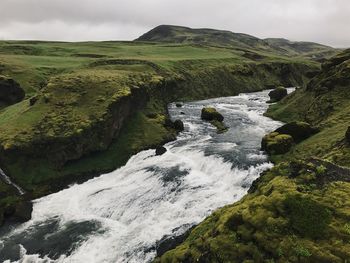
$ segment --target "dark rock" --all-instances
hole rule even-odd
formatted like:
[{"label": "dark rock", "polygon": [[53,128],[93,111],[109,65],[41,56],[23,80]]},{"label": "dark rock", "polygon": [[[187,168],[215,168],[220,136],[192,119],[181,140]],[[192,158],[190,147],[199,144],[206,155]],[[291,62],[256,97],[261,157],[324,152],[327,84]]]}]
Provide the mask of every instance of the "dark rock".
[{"label": "dark rock", "polygon": [[180,120],[175,120],[173,124],[176,131],[180,131],[179,132],[184,130],[184,123]]},{"label": "dark rock", "polygon": [[33,96],[35,97],[30,98],[29,102],[31,107],[32,106],[38,101],[38,96]]},{"label": "dark rock", "polygon": [[349,142],[350,144],[350,126],[349,126],[346,132],[345,137],[348,143]]},{"label": "dark rock", "polygon": [[263,137],[261,145],[261,149],[272,155],[277,154],[283,154],[289,151],[293,145],[294,142],[293,137],[287,134],[280,134],[277,132],[273,132],[268,134]]},{"label": "dark rock", "polygon": [[17,82],[12,79],[10,79],[0,75],[0,103],[7,104],[5,105],[10,105],[19,102],[24,99],[25,95],[24,91]]},{"label": "dark rock", "polygon": [[184,112],[180,112],[181,115],[185,115],[185,113]]},{"label": "dark rock", "polygon": [[184,106],[183,105],[182,103],[176,103],[176,107],[180,108]]},{"label": "dark rock", "polygon": [[170,120],[172,119],[166,118],[164,122],[164,126],[168,128],[174,129],[174,123]]},{"label": "dark rock", "polygon": [[164,236],[161,240],[157,241],[156,245],[155,249],[156,248],[157,257],[159,257],[166,253],[168,251],[175,248],[176,247],[185,241],[188,236],[189,236],[191,232],[196,226],[192,226],[191,228],[186,231],[182,234],[178,236]]},{"label": "dark rock", "polygon": [[281,100],[288,95],[287,89],[283,87],[278,87],[273,90],[269,92],[270,101],[269,101],[270,103],[275,102],[277,102]]},{"label": "dark rock", "polygon": [[212,121],[216,120],[217,121],[222,122],[224,119],[223,115],[218,112],[215,108],[211,107],[206,107],[202,109],[201,113],[201,117],[203,120]]},{"label": "dark rock", "polygon": [[166,153],[167,149],[165,147],[161,146],[157,147],[155,152],[157,156],[164,155],[162,154]]},{"label": "dark rock", "polygon": [[227,131],[228,131],[229,128],[222,122],[215,120],[209,122],[211,123],[211,124],[217,128],[217,133],[223,133]]},{"label": "dark rock", "polygon": [[22,223],[27,221],[31,219],[32,212],[33,210],[33,206],[31,202],[27,201],[23,201],[12,206],[7,207],[4,212],[4,217],[10,221],[15,222]]},{"label": "dark rock", "polygon": [[279,128],[274,131],[281,134],[287,134],[293,137],[293,138],[295,142],[299,142],[306,139],[315,134],[319,131],[318,129],[313,127],[309,124],[305,122],[293,122],[286,124]]},{"label": "dark rock", "polygon": [[149,113],[148,112],[147,117],[153,119],[157,118],[158,115],[155,113]]}]

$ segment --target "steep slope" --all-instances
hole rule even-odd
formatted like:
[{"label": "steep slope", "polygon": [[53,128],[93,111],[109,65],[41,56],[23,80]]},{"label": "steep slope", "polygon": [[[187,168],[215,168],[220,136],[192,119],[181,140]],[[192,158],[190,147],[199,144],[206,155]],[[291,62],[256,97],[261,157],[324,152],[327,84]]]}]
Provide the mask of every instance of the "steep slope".
[{"label": "steep slope", "polygon": [[293,95],[288,97],[280,103],[271,107],[267,114],[272,117],[282,120],[286,122],[294,120],[303,120],[308,122],[321,128],[321,132],[315,136],[295,146],[287,156],[291,156],[298,155],[299,157],[316,156],[324,158],[342,165],[350,166],[350,149],[345,140],[345,134],[350,124],[350,49],[345,51],[334,57],[322,64],[322,70],[313,78],[305,89],[297,90]]}]

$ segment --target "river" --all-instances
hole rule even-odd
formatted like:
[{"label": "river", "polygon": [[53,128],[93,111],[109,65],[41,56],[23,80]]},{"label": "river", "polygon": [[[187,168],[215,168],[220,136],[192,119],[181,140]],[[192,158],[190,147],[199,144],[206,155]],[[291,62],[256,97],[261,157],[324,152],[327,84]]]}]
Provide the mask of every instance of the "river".
[{"label": "river", "polygon": [[[271,167],[265,154],[260,151],[261,137],[282,124],[263,116],[267,108],[268,91],[186,103],[180,109],[173,104],[168,105],[172,119],[181,119],[185,124],[185,131],[179,134],[178,139],[165,145],[167,152],[161,156],[155,156],[155,150],[143,151],[133,156],[126,165],[108,174],[102,175],[81,184],[75,184],[66,189],[34,201],[32,220],[6,231],[0,237],[0,261],[10,262],[150,262],[156,255],[157,243],[166,237],[177,236],[199,223],[216,209],[239,200],[245,195],[251,184],[261,172]],[[218,134],[212,125],[199,119],[202,106],[213,106],[225,116],[225,124],[230,128],[226,133]]]}]

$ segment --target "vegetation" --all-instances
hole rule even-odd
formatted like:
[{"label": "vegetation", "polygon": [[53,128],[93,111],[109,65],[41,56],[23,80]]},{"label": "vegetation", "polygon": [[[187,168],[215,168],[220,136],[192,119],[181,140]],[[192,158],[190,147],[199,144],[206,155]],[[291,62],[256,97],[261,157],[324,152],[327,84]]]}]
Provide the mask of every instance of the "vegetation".
[{"label": "vegetation", "polygon": [[[311,156],[310,152],[341,164],[347,164],[349,155],[343,143],[345,132],[345,122],[339,125],[339,120],[348,122],[347,101],[349,95],[344,87],[331,87],[327,81],[340,78],[339,84],[345,84],[348,66],[342,64],[343,54],[323,65],[320,79],[315,79],[306,87],[308,81],[321,67],[316,60],[337,52],[331,48],[309,43],[283,43],[285,50],[278,49],[278,40],[262,40],[246,35],[209,30],[195,32],[203,35],[203,40],[186,29],[171,27],[171,38],[157,39],[159,28],[135,42],[91,42],[75,43],[28,41],[0,41],[0,74],[15,80],[25,92],[24,100],[0,109],[0,166],[12,179],[28,192],[20,198],[12,187],[0,182],[0,225],[4,218],[10,217],[14,207],[26,200],[39,197],[55,191],[73,181],[86,179],[104,172],[110,171],[124,164],[132,154],[144,149],[154,148],[175,138],[176,128],[173,124],[169,125],[166,108],[168,102],[191,100],[230,95],[280,86],[301,86],[300,90],[270,108],[269,115],[285,120],[302,120],[321,127],[321,132],[295,145],[287,155],[272,156],[277,160],[282,158],[293,159],[299,148],[305,150],[300,156],[305,158]],[[296,164],[282,163],[264,175],[253,186],[250,193],[240,202],[220,209],[193,230],[185,242],[158,260],[162,262],[234,262],[236,258],[253,261],[276,260],[281,262],[311,260],[322,262],[335,262],[349,258],[349,184],[335,176],[328,176],[333,167],[331,163],[314,164]],[[176,40],[186,34],[185,40],[174,43],[174,29]],[[316,225],[311,222],[316,213],[320,218]],[[160,30],[161,34],[169,32],[167,27]],[[318,108],[325,109],[322,115]]]},{"label": "vegetation", "polygon": [[293,145],[294,141],[292,136],[287,134],[281,134],[277,132],[273,132],[264,136],[262,140],[262,150],[263,150],[270,154],[283,154],[289,151]]},{"label": "vegetation", "polygon": [[[137,39],[137,41],[146,41],[189,44],[197,44],[209,46],[218,46],[227,47],[238,50],[242,48],[245,52],[244,56],[249,58],[260,59],[264,59],[264,55],[254,51],[273,52],[271,53],[287,56],[300,56],[315,60],[324,58],[326,56],[331,56],[335,54],[335,50],[333,48],[315,43],[309,42],[294,42],[284,39],[268,38],[270,39],[260,39],[250,35],[239,33],[235,33],[228,31],[209,29],[194,29],[186,27],[166,25],[161,25],[146,33]],[[243,49],[252,49],[252,51],[247,51]]]},{"label": "vegetation", "polygon": [[156,260],[156,262],[343,262],[350,258],[350,236],[346,230],[346,226],[350,218],[349,203],[350,184],[338,181],[321,186],[317,186],[317,179],[314,174],[316,166],[305,163],[298,163],[298,168],[287,163],[281,163],[261,176],[252,186],[249,193],[240,201],[234,204],[226,206],[216,211],[203,222],[193,229],[185,242]]},{"label": "vegetation", "polygon": [[306,87],[298,89],[280,102],[270,106],[267,115],[289,123],[266,137],[262,144],[276,143],[278,136],[288,137],[296,142],[287,153],[269,151],[271,158],[276,164],[274,168],[264,173],[251,187],[248,194],[240,202],[220,208],[190,232],[188,238],[181,244],[154,261],[159,262],[346,262],[350,260],[350,245],[349,226],[350,212],[349,208],[350,192],[350,148],[347,138],[349,124],[350,100],[348,91],[350,84],[349,70],[350,66],[350,50],[347,50],[325,62]]}]

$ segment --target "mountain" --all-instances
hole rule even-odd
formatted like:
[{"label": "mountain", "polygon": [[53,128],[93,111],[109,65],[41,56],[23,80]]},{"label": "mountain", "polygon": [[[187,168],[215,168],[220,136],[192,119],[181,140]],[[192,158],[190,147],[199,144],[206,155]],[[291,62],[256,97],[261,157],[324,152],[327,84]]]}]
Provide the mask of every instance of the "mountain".
[{"label": "mountain", "polygon": [[187,27],[176,26],[168,25],[160,25],[151,30],[140,37],[135,41],[149,41],[158,42],[181,43],[191,43],[207,45],[232,46],[247,48],[264,48],[269,49],[268,43],[260,39],[250,35],[246,34],[239,33],[235,33],[228,31],[219,30],[211,29],[194,29]]},{"label": "mountain", "polygon": [[281,55],[290,55],[288,56],[303,55],[315,59],[321,59],[325,57],[329,57],[335,54],[337,50],[331,47],[311,42],[296,42],[278,38],[272,38],[262,39],[246,34],[240,33],[236,33],[228,31],[202,28],[204,29],[194,29],[187,27],[168,25],[160,25],[139,37],[134,41],[153,42],[159,42],[183,44],[195,44],[213,46],[217,46],[248,49],[251,49],[270,52]]}]

